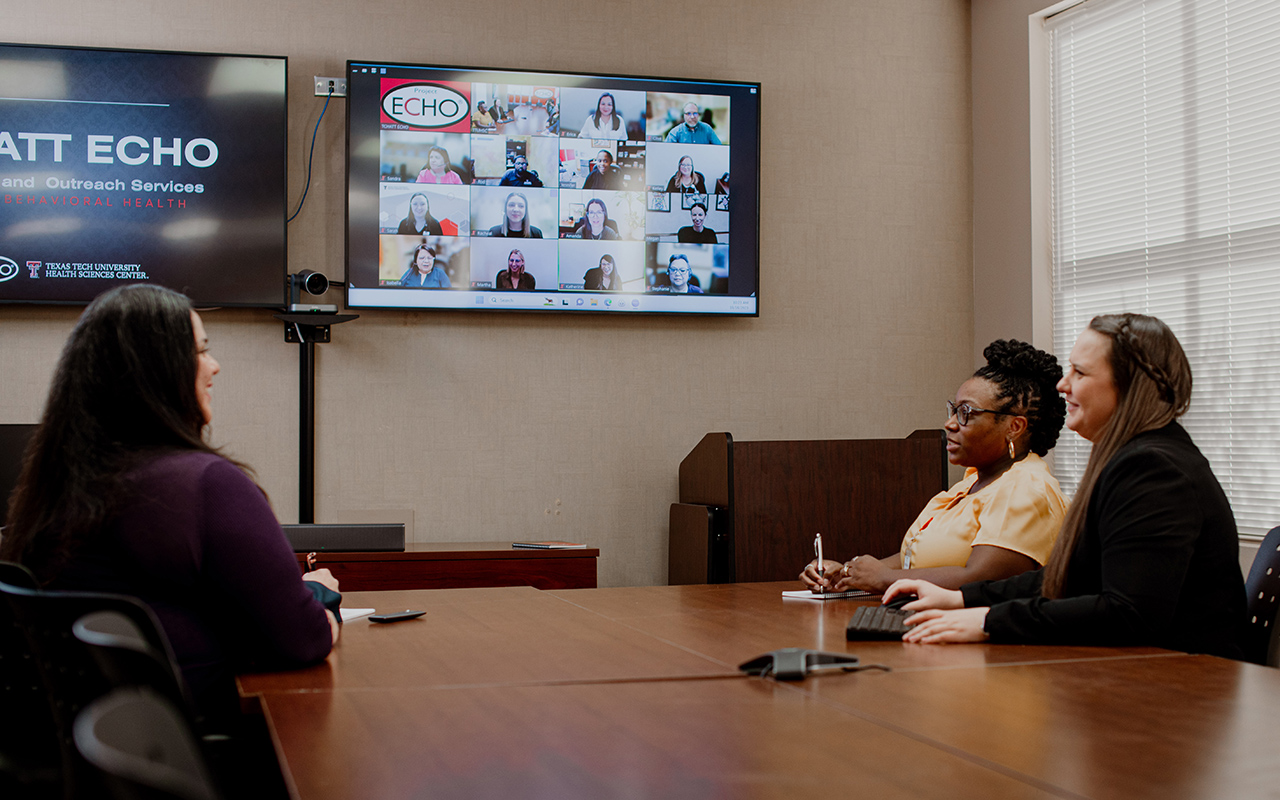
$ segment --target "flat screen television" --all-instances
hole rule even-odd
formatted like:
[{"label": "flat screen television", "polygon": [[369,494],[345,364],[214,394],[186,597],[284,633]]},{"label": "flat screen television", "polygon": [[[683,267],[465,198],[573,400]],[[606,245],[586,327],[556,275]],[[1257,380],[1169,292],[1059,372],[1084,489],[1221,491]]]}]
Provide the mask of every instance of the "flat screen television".
[{"label": "flat screen television", "polygon": [[148,281],[185,292],[200,306],[282,306],[286,298],[286,58],[280,57],[164,52],[0,44],[0,302],[84,304],[113,285]]},{"label": "flat screen television", "polygon": [[758,316],[760,84],[348,61],[346,304],[350,307]]}]

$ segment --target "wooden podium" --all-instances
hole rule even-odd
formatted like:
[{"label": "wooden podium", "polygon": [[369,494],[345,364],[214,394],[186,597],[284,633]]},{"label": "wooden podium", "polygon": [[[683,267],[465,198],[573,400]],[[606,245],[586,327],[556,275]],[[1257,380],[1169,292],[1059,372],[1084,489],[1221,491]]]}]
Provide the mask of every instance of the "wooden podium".
[{"label": "wooden podium", "polygon": [[865,553],[882,557],[898,551],[904,533],[930,498],[947,487],[948,473],[943,430],[919,430],[902,439],[770,441],[735,442],[729,432],[708,433],[679,465],[679,502],[670,507],[668,584],[750,582],[794,579],[813,556],[814,533],[822,532],[826,557],[843,561]]}]

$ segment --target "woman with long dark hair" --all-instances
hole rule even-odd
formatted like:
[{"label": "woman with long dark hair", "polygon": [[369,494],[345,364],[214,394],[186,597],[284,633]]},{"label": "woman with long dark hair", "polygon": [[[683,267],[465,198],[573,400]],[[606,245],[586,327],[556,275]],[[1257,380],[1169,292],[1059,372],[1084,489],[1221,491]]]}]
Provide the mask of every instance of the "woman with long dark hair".
[{"label": "woman with long dark hair", "polygon": [[136,596],[152,607],[165,630],[199,707],[211,719],[234,717],[239,712],[233,674],[245,668],[292,668],[323,660],[338,636],[338,586],[326,569],[301,578],[295,557],[264,495],[244,465],[222,456],[202,435],[212,416],[211,386],[221,367],[211,355],[203,324],[185,296],[161,287],[137,285],[110,290],[87,307],[65,345],[55,372],[43,418],[29,446],[0,547],[0,558],[23,563],[47,588],[110,592]]},{"label": "woman with long dark hair", "polygon": [[574,236],[584,239],[592,239],[615,240],[620,238],[614,227],[610,226],[610,220],[606,204],[599,198],[591,198],[586,205],[584,215],[580,223],[574,231]]},{"label": "woman with long dark hair", "polygon": [[584,289],[600,291],[621,291],[623,287],[621,278],[612,254],[603,254],[597,267],[590,268],[584,275]]},{"label": "woman with long dark hair", "polygon": [[417,183],[453,184],[458,185],[462,183],[461,179],[453,169],[448,152],[445,148],[438,146],[431,146],[428,151],[428,161],[416,178]]},{"label": "woman with long dark hair", "polygon": [[1157,318],[1136,314],[1095,316],[1071,351],[1068,371],[1058,387],[1067,400],[1067,426],[1094,444],[1089,461],[1046,567],[1002,581],[969,583],[952,592],[922,581],[904,580],[890,586],[885,597],[913,593],[920,597],[905,608],[922,611],[907,620],[914,628],[903,638],[918,642],[978,641],[1107,645],[1149,645],[1239,658],[1246,600],[1239,566],[1236,528],[1230,505],[1204,456],[1176,420],[1191,404],[1192,375],[1188,361],[1174,333]]},{"label": "woman with long dark hair", "polygon": [[587,116],[579,132],[579,137],[600,140],[606,139],[617,140],[625,140],[627,136],[626,125],[617,112],[615,96],[610,93],[603,93],[598,100],[596,110]]},{"label": "woman with long dark hair", "polygon": [[406,217],[400,221],[397,230],[398,235],[429,235],[438,236],[442,235],[442,227],[439,221],[431,215],[429,199],[423,192],[417,192],[410,196]]}]

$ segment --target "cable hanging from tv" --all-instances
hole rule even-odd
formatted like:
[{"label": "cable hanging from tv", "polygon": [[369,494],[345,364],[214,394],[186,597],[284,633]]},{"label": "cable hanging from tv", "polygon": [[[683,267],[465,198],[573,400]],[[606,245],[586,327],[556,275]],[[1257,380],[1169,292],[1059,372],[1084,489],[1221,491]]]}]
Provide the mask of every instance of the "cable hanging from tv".
[{"label": "cable hanging from tv", "polygon": [[333,87],[330,85],[325,104],[313,130],[313,135],[308,160],[307,180],[305,185],[303,194],[300,200],[299,205],[294,214],[287,218],[286,224],[292,222],[298,215],[302,209],[308,194],[312,171],[312,164],[314,153],[314,146],[319,125],[323,118],[325,112],[333,95]]}]

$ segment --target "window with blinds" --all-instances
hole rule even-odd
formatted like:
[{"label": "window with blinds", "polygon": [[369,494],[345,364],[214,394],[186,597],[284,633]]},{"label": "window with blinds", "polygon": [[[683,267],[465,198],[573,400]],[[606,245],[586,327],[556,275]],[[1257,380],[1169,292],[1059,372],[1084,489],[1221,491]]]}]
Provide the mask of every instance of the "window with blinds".
[{"label": "window with blinds", "polygon": [[[1054,348],[1064,363],[1077,335],[1095,314],[1126,311],[1154,314],[1172,327],[1190,358],[1194,377],[1192,405],[1183,422],[1212,465],[1230,499],[1243,537],[1254,538],[1280,523],[1280,45],[1280,4],[1272,0],[1090,0],[1046,20],[1050,59],[1051,192]],[[1088,457],[1089,443],[1066,430],[1056,450],[1056,471],[1065,492],[1073,493]]]}]

